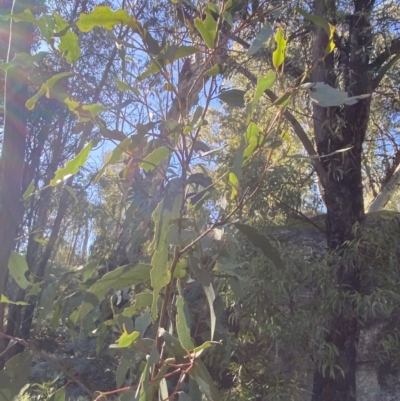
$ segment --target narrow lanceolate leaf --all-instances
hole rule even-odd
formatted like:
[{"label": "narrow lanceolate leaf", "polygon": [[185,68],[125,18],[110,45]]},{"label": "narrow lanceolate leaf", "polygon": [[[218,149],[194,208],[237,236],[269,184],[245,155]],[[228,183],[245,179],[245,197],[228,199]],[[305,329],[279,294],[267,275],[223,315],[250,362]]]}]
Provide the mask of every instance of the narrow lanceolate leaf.
[{"label": "narrow lanceolate leaf", "polygon": [[271,88],[275,81],[276,77],[276,73],[273,71],[269,71],[267,75],[265,76],[260,76],[258,77],[256,90],[253,101],[252,101],[254,105],[258,102],[261,97],[266,90]]},{"label": "narrow lanceolate leaf", "polygon": [[244,107],[245,105],[244,99],[245,91],[237,89],[232,89],[230,90],[224,91],[220,93],[217,97],[224,102],[228,104],[228,106],[233,107]]},{"label": "narrow lanceolate leaf", "polygon": [[207,11],[207,15],[204,21],[200,18],[196,18],[195,23],[196,27],[198,30],[204,41],[209,48],[214,49],[216,40],[217,32],[217,21],[213,17],[210,11]]},{"label": "narrow lanceolate leaf", "polygon": [[30,285],[29,281],[26,279],[25,275],[29,270],[25,257],[18,253],[12,250],[9,261],[8,266],[9,271],[11,275],[20,288],[25,289]]},{"label": "narrow lanceolate leaf", "polygon": [[66,388],[64,387],[62,387],[56,391],[52,394],[48,400],[49,401],[65,401],[66,395]]},{"label": "narrow lanceolate leaf", "polygon": [[164,147],[160,147],[155,150],[147,156],[144,159],[142,163],[140,163],[140,167],[144,169],[147,172],[154,170],[157,167],[165,160],[167,159],[170,154],[170,152],[168,148]]},{"label": "narrow lanceolate leaf", "polygon": [[316,25],[320,27],[325,31],[328,36],[329,40],[325,53],[326,55],[332,52],[335,48],[334,39],[335,26],[331,25],[324,17],[310,14],[298,7],[297,10],[304,18],[312,22]]},{"label": "narrow lanceolate leaf", "polygon": [[252,245],[262,250],[265,256],[269,259],[279,268],[285,268],[279,252],[269,241],[265,235],[259,232],[256,228],[243,224],[236,223],[235,226],[243,235],[245,235]]},{"label": "narrow lanceolate leaf", "polygon": [[33,180],[29,185],[25,192],[24,193],[22,197],[22,198],[24,201],[28,199],[31,196],[35,189],[35,184],[34,186]]},{"label": "narrow lanceolate leaf", "polygon": [[219,64],[215,64],[214,66],[207,70],[203,73],[203,76],[214,76],[219,74],[223,74],[226,70],[227,67],[225,65]]},{"label": "narrow lanceolate leaf", "polygon": [[245,139],[247,146],[245,150],[244,150],[242,166],[244,166],[247,164],[255,150],[260,146],[263,140],[263,136],[261,134],[260,130],[256,124],[252,122],[251,122],[248,127],[245,135]]},{"label": "narrow lanceolate leaf", "polygon": [[190,325],[189,310],[184,298],[182,296],[178,296],[177,305],[177,316],[176,325],[178,337],[183,347],[188,351],[194,349],[194,344],[190,336]]},{"label": "narrow lanceolate leaf", "polygon": [[114,12],[109,6],[96,6],[92,13],[86,14],[81,13],[79,19],[76,24],[76,25],[81,32],[88,32],[92,30],[97,27],[102,27],[108,30],[115,28],[113,27],[120,24],[129,25],[133,20],[125,10],[120,9]]},{"label": "narrow lanceolate leaf", "polygon": [[39,100],[41,96],[46,95],[48,98],[50,95],[50,90],[59,80],[70,76],[73,75],[71,72],[64,72],[55,75],[44,83],[38,93],[31,98],[27,100],[25,106],[28,110],[32,110],[35,106],[37,101]]},{"label": "narrow lanceolate leaf", "polygon": [[4,303],[17,305],[22,306],[28,305],[28,303],[27,302],[19,301],[15,302],[10,300],[4,295],[2,295],[4,294],[0,295],[0,303]]},{"label": "narrow lanceolate leaf", "polygon": [[273,34],[273,30],[271,25],[268,21],[261,29],[259,33],[252,43],[251,46],[247,52],[247,55],[250,56],[254,55]]},{"label": "narrow lanceolate leaf", "polygon": [[0,64],[0,69],[4,71],[5,72],[9,70],[10,68],[17,67],[27,68],[31,67],[34,62],[40,61],[50,53],[41,51],[34,55],[31,55],[27,53],[18,53],[11,62]]},{"label": "narrow lanceolate leaf", "polygon": [[168,248],[165,244],[164,247],[156,251],[153,256],[151,261],[152,269],[150,274],[152,287],[153,287],[153,299],[151,311],[152,320],[155,321],[158,315],[158,300],[160,291],[170,282],[171,278],[171,274],[169,269],[168,260]]},{"label": "narrow lanceolate leaf", "polygon": [[200,51],[197,47],[191,46],[180,46],[173,44],[171,44],[161,51],[154,60],[148,69],[137,78],[137,81],[141,81],[148,77],[157,73],[164,67],[179,59],[188,57]]},{"label": "narrow lanceolate leaf", "polygon": [[60,43],[58,49],[64,56],[67,62],[74,65],[79,58],[80,54],[79,40],[77,34],[68,29],[69,23],[63,19],[60,15],[56,13],[54,17],[56,25],[56,33],[66,30],[65,34],[60,36]]},{"label": "narrow lanceolate leaf", "polygon": [[277,48],[273,53],[273,63],[274,67],[278,70],[279,68],[283,63],[285,59],[286,41],[283,34],[283,30],[282,27],[279,27],[275,37],[276,45],[277,43]]},{"label": "narrow lanceolate leaf", "polygon": [[61,182],[65,179],[77,173],[79,169],[86,161],[88,157],[90,151],[93,145],[93,141],[90,141],[86,147],[73,159],[67,162],[64,168],[62,168],[56,171],[55,176],[49,183],[50,186],[55,186]]},{"label": "narrow lanceolate leaf", "polygon": [[129,286],[150,281],[150,274],[151,266],[146,264],[139,264],[137,265],[130,265],[122,266],[106,274],[100,279],[89,289],[79,310],[79,318],[82,319],[96,306],[104,299],[106,293],[112,288],[116,290],[121,290]]},{"label": "narrow lanceolate leaf", "polygon": [[199,359],[196,359],[193,368],[189,372],[190,377],[195,380],[199,387],[202,393],[211,401],[216,401],[220,400],[217,388],[216,388],[212,378],[203,362]]},{"label": "narrow lanceolate leaf", "polygon": [[140,333],[137,331],[135,331],[129,334],[128,332],[124,331],[120,337],[116,342],[117,342],[118,348],[126,348],[130,346],[136,339],[140,337]]}]

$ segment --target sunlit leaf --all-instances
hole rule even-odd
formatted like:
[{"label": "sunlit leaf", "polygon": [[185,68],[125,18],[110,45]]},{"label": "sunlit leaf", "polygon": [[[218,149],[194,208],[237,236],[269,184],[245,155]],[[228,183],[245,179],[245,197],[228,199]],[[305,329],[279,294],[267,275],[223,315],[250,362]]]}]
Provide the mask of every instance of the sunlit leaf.
[{"label": "sunlit leaf", "polygon": [[50,186],[55,186],[64,180],[64,179],[76,174],[81,166],[84,165],[88,157],[89,153],[93,146],[93,141],[90,141],[80,152],[75,158],[67,162],[64,168],[62,168],[56,171],[55,176],[49,183]]},{"label": "sunlit leaf", "polygon": [[45,94],[48,98],[50,94],[50,90],[59,80],[74,75],[70,72],[64,72],[55,75],[44,83],[38,93],[31,98],[27,100],[25,105],[28,110],[32,110],[35,106],[38,99]]},{"label": "sunlit leaf", "polygon": [[117,341],[116,341],[118,345],[118,348],[126,348],[130,346],[139,336],[140,338],[140,333],[137,331],[135,331],[129,334],[128,332],[124,331]]},{"label": "sunlit leaf", "polygon": [[0,295],[0,303],[4,303],[17,305],[24,306],[28,305],[28,303],[23,301],[19,301],[15,302],[10,300],[4,295],[2,295],[4,294]]},{"label": "sunlit leaf", "polygon": [[207,15],[205,20],[198,18],[195,19],[195,25],[207,46],[212,49],[215,48],[215,45],[217,33],[217,21],[213,17],[210,11],[207,11],[206,14]]},{"label": "sunlit leaf", "polygon": [[258,102],[261,97],[266,90],[271,88],[275,81],[276,77],[276,73],[270,70],[266,76],[261,76],[261,75],[258,77],[256,91],[252,102],[253,102],[254,105]]},{"label": "sunlit leaf", "polygon": [[62,18],[57,12],[54,16],[56,24],[56,33],[66,30],[65,34],[59,36],[60,42],[58,49],[65,57],[66,61],[71,64],[75,64],[78,59],[79,59],[80,55],[79,39],[77,34],[68,29],[69,23]]},{"label": "sunlit leaf", "polygon": [[49,397],[48,401],[65,401],[66,395],[66,389],[65,387],[61,387],[56,391]]},{"label": "sunlit leaf", "polygon": [[170,153],[169,149],[165,147],[161,147],[156,149],[144,158],[144,160],[140,163],[140,167],[144,169],[147,172],[154,170],[157,167],[165,160],[169,157]]},{"label": "sunlit leaf", "polygon": [[280,26],[276,34],[275,39],[277,45],[277,49],[273,52],[273,63],[274,67],[278,70],[279,68],[283,63],[285,59],[286,41],[283,35],[283,30],[281,26]]},{"label": "sunlit leaf", "polygon": [[273,30],[271,25],[268,21],[261,29],[259,33],[252,43],[251,46],[247,52],[247,54],[249,57],[255,54],[272,35],[273,34]]},{"label": "sunlit leaf", "polygon": [[27,280],[25,275],[29,270],[25,257],[18,253],[12,250],[10,257],[8,265],[9,273],[13,278],[20,288],[25,289],[30,285],[29,281]]},{"label": "sunlit leaf", "polygon": [[132,19],[126,11],[122,9],[113,12],[109,6],[96,6],[92,12],[87,14],[81,13],[76,25],[81,32],[88,32],[92,30],[97,27],[103,27],[108,30],[115,28],[113,27],[120,24],[129,25],[132,21]]}]

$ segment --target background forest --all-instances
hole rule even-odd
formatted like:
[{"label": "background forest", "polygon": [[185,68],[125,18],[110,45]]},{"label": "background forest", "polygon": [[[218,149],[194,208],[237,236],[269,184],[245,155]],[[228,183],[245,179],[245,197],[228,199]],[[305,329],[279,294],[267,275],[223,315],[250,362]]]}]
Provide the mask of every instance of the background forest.
[{"label": "background forest", "polygon": [[400,398],[400,191],[400,4],[395,0],[218,0],[211,2],[193,0],[103,0],[7,0],[0,3],[0,84],[2,89],[0,127],[0,401],[61,400],[235,400],[386,401]]}]

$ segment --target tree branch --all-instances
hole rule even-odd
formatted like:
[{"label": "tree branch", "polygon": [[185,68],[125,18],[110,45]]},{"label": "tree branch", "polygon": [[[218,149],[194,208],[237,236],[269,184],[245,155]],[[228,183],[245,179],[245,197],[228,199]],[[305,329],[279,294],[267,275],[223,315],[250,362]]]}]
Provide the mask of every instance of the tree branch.
[{"label": "tree branch", "polygon": [[[291,125],[294,131],[302,143],[309,156],[313,158],[312,161],[313,164],[321,183],[325,183],[327,179],[325,171],[321,163],[315,150],[313,145],[299,122],[296,118],[290,111],[286,109],[283,114],[288,121]],[[233,61],[234,68],[247,78],[252,84],[257,85],[257,78],[249,71],[242,65],[239,64],[235,61]],[[264,93],[273,102],[277,100],[278,96],[271,90],[267,89]]]}]

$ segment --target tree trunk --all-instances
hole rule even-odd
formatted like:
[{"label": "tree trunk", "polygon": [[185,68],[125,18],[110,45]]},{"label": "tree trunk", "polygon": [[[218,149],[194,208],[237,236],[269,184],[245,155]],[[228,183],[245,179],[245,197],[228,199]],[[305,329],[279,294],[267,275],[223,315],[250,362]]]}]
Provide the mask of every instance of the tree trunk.
[{"label": "tree trunk", "polygon": [[[5,294],[7,285],[8,267],[8,261],[15,244],[15,239],[22,216],[23,210],[21,199],[21,193],[26,143],[28,111],[25,107],[25,102],[29,97],[27,84],[23,78],[26,74],[18,68],[12,68],[7,71],[5,87],[5,112],[2,151],[0,166],[0,287],[0,294]],[[24,52],[29,53],[33,42],[33,24],[10,22],[8,60],[12,59],[16,53]],[[13,13],[21,12],[27,8],[32,9],[35,1],[14,1]],[[0,304],[0,331],[4,330],[4,304]],[[8,14],[11,7],[4,1],[0,8],[0,13]],[[0,339],[0,355],[6,344],[4,339]]]},{"label": "tree trunk", "polygon": [[[353,238],[353,227],[355,223],[362,223],[364,219],[364,207],[361,164],[363,143],[369,118],[370,99],[360,100],[356,105],[331,108],[323,108],[315,105],[313,109],[314,133],[319,155],[325,155],[350,146],[351,150],[321,159],[328,178],[324,183],[325,202],[327,210],[327,232],[329,249],[337,254],[336,282],[338,291],[342,293],[345,300],[339,315],[332,319],[330,331],[325,340],[337,348],[338,354],[333,363],[340,368],[330,373],[328,368],[324,373],[318,370],[314,377],[313,401],[356,401],[356,363],[359,329],[355,311],[355,305],[345,296],[358,291],[360,287],[359,272],[354,268],[352,263],[345,262],[342,258],[345,242]],[[354,14],[349,19],[349,34],[350,54],[347,55],[345,77],[346,89],[351,96],[371,93],[372,85],[368,71],[369,58],[365,50],[371,43],[371,28],[369,18],[374,1],[366,0],[355,0],[354,5]],[[328,38],[323,28],[316,28],[314,37],[313,52],[314,61],[318,63],[312,74],[312,82],[324,82],[337,87],[333,54],[323,58],[328,42]],[[315,14],[319,15],[334,21],[336,13],[334,0],[315,0]]]}]

